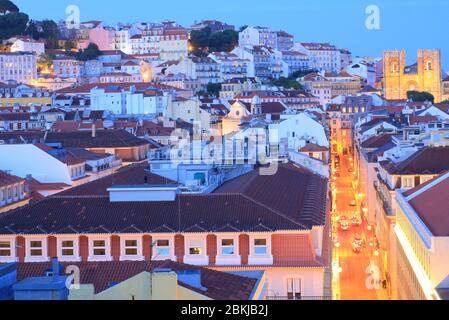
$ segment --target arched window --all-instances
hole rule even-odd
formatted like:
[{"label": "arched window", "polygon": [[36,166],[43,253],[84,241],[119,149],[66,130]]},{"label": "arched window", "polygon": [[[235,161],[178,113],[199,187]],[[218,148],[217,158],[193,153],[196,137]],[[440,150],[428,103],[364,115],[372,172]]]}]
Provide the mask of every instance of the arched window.
[{"label": "arched window", "polygon": [[430,60],[426,62],[426,70],[432,70],[432,60],[431,62]]}]

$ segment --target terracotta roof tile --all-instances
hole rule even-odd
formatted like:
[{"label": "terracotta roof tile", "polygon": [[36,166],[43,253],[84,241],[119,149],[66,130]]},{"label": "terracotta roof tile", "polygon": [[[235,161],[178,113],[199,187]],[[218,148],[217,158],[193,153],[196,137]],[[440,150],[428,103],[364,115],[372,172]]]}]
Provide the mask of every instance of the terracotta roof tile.
[{"label": "terracotta roof tile", "polygon": [[[152,272],[156,269],[170,269],[176,272],[192,270],[201,270],[201,285],[207,290],[203,290],[182,282],[178,279],[179,285],[216,300],[248,300],[256,285],[257,279],[237,275],[196,266],[188,265],[171,261],[153,261],[149,262],[145,261],[112,261],[108,262],[78,262],[62,263],[63,267],[62,274],[68,265],[75,265],[79,267],[80,271],[80,284],[94,284],[96,294],[107,289],[111,283],[119,283],[145,271]],[[51,270],[51,262],[45,263],[19,263],[17,271],[17,280],[20,281],[29,277],[39,277],[43,276],[47,270]]]}]

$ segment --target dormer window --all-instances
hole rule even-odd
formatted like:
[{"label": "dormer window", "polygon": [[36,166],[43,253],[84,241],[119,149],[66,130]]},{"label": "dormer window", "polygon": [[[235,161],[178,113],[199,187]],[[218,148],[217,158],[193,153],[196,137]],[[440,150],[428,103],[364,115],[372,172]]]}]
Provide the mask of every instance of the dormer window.
[{"label": "dormer window", "polygon": [[206,236],[185,236],[185,248],[184,263],[196,265],[206,265],[209,263],[209,259],[207,255],[206,242]]},{"label": "dormer window", "polygon": [[15,243],[14,239],[3,239],[1,240],[0,241],[0,262],[14,262],[15,260]]},{"label": "dormer window", "polygon": [[172,237],[159,237],[153,240],[153,255],[152,259],[155,260],[176,260],[174,254],[174,238]]},{"label": "dormer window", "polygon": [[89,261],[108,261],[112,260],[110,246],[110,239],[108,238],[98,237],[94,237],[89,239]]},{"label": "dormer window", "polygon": [[58,256],[61,261],[80,261],[78,246],[78,239],[76,238],[62,238],[58,240],[57,244]]},{"label": "dormer window", "polygon": [[39,262],[48,261],[47,252],[47,242],[46,238],[30,238],[26,240],[26,253],[25,262]]},{"label": "dormer window", "polygon": [[126,236],[122,236],[120,240],[121,244],[121,253],[120,260],[123,261],[134,261],[143,260],[144,258],[143,256],[142,241],[141,237]]},{"label": "dormer window", "polygon": [[250,254],[248,258],[248,263],[253,265],[262,264],[273,264],[273,258],[271,250],[271,236],[263,235],[250,235]]}]

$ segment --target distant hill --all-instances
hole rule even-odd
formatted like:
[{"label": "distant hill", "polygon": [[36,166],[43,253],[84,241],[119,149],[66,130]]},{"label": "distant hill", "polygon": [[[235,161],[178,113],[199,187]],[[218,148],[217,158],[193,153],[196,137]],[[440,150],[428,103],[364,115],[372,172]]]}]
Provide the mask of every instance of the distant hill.
[{"label": "distant hill", "polygon": [[0,0],[0,14],[3,14],[7,12],[19,12],[19,8],[11,1],[7,0]]}]

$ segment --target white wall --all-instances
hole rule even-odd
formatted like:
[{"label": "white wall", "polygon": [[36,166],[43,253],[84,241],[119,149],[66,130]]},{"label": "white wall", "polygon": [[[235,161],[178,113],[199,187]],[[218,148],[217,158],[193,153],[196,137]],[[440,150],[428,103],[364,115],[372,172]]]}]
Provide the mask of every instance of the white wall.
[{"label": "white wall", "polygon": [[266,270],[266,274],[268,285],[267,296],[279,296],[283,297],[287,296],[287,278],[301,278],[301,292],[303,297],[323,296],[324,292],[324,269],[296,269],[292,268],[290,269],[279,269],[281,270],[270,269]]}]

